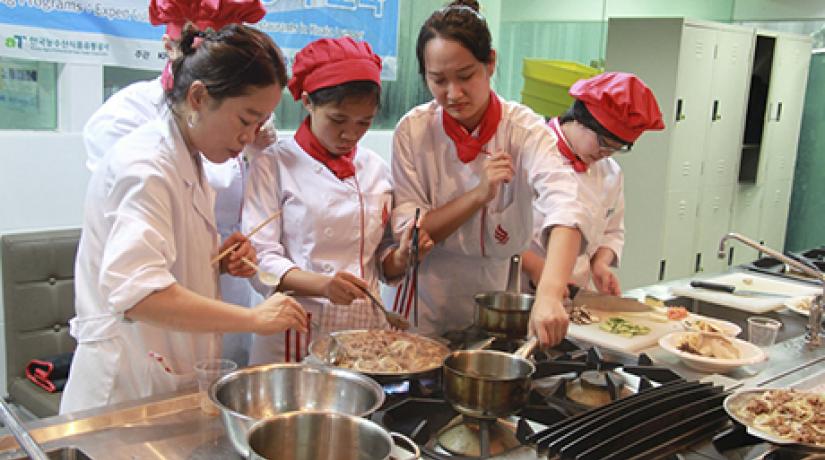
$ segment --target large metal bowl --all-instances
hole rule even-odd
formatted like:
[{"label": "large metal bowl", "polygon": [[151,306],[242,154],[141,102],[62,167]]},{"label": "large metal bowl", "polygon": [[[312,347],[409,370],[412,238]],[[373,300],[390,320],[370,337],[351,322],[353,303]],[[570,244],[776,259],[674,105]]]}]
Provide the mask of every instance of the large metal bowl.
[{"label": "large metal bowl", "polygon": [[209,398],[218,407],[229,438],[238,453],[245,458],[249,455],[248,433],[254,422],[283,413],[297,411],[329,411],[362,417],[370,414],[382,406],[385,396],[381,387],[373,380],[361,374],[347,370],[306,365],[281,363],[240,369],[220,378],[209,387]]}]

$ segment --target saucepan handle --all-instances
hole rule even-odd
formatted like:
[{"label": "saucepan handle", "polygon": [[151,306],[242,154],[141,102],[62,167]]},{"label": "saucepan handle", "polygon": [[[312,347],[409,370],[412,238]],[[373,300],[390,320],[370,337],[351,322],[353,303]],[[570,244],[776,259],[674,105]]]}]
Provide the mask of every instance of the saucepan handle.
[{"label": "saucepan handle", "polygon": [[515,255],[511,256],[507,284],[505,290],[508,292],[517,293],[521,293],[521,272],[522,262],[520,253]]},{"label": "saucepan handle", "polygon": [[536,336],[532,336],[531,338],[514,352],[514,355],[526,359],[530,355],[538,344],[538,339]]},{"label": "saucepan handle", "polygon": [[404,444],[412,450],[414,456],[409,459],[398,459],[401,460],[416,460],[421,459],[421,451],[418,445],[408,437],[400,433],[394,432],[389,432],[390,435],[394,442],[398,439],[402,440]]}]

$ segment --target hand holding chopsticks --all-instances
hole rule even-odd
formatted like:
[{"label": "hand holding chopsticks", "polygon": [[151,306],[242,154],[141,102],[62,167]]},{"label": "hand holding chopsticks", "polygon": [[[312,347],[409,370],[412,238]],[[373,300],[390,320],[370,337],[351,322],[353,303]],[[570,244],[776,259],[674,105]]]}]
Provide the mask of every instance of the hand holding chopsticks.
[{"label": "hand holding chopsticks", "polygon": [[[255,227],[248,233],[244,236],[248,240],[255,234],[268,224],[281,215],[282,210],[276,211],[265,220]],[[239,242],[232,245],[224,250],[212,259],[210,263],[211,264],[218,262],[233,251],[237,250],[241,243]]]}]

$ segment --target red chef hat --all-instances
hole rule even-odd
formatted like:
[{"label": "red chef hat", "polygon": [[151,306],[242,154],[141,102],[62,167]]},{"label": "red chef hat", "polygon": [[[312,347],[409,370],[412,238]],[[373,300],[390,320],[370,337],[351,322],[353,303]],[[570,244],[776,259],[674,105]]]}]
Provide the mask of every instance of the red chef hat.
[{"label": "red chef hat", "polygon": [[298,52],[295,56],[292,69],[293,74],[288,84],[289,89],[295,100],[299,100],[303,91],[310,93],[321,88],[329,87],[352,81],[366,80],[375,82],[380,86],[380,76],[382,65],[380,57],[374,53],[367,42],[358,42],[348,36],[332,39],[325,38],[313,41]]},{"label": "red chef hat", "polygon": [[266,11],[260,0],[150,0],[149,11],[150,22],[154,25],[167,25],[166,32],[174,40],[179,40],[184,26],[188,21],[192,22],[201,30],[208,28],[218,30],[229,24],[242,23],[256,23],[264,17]]},{"label": "red chef hat", "polygon": [[634,143],[645,130],[660,130],[665,127],[659,107],[653,93],[642,80],[632,74],[619,72],[607,72],[591,78],[577,81],[569,90],[569,94],[582,102],[595,119],[607,130],[619,138],[629,143]]}]

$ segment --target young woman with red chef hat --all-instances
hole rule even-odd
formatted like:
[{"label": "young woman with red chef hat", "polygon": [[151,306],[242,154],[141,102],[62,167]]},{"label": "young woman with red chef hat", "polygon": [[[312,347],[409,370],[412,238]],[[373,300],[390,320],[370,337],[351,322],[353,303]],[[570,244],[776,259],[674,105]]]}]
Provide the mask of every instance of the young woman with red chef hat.
[{"label": "young woman with red chef hat", "polygon": [[[150,120],[158,118],[168,110],[163,90],[172,86],[171,62],[179,53],[177,47],[184,24],[190,21],[200,30],[212,29],[216,31],[229,24],[256,23],[267,14],[260,0],[151,0],[149,4],[149,19],[153,25],[167,25],[163,40],[169,59],[161,76],[153,80],[136,82],[112,95],[92,116],[84,127],[84,141],[87,152],[87,166],[92,172],[118,140]],[[244,151],[243,155],[220,164],[204,161],[203,166],[208,181],[216,193],[215,213],[219,232],[223,240],[240,229],[241,207],[248,159],[258,150],[267,146],[276,139],[271,117],[259,131],[253,143]],[[263,299],[252,288],[248,279],[227,274],[220,277],[220,290],[223,300],[245,306],[255,305]],[[245,366],[252,337],[248,334],[226,334],[223,338],[223,355]],[[232,261],[240,265],[237,255]]]},{"label": "young woman with red chef hat", "polygon": [[410,110],[397,125],[394,137],[392,167],[396,201],[393,225],[405,225],[420,207],[423,225],[437,245],[420,267],[419,278],[420,333],[436,334],[470,325],[474,319],[474,294],[483,291],[500,290],[505,287],[510,257],[527,249],[533,230],[532,201],[544,214],[539,226],[553,236],[548,252],[559,263],[549,264],[532,310],[530,328],[543,344],[556,344],[564,338],[569,323],[562,301],[575,258],[583,247],[580,227],[590,219],[586,208],[578,204],[575,173],[564,165],[542,118],[523,105],[502,99],[491,90],[490,80],[495,69],[496,53],[492,48],[489,30],[476,1],[458,1],[433,13],[420,30],[416,49],[420,71],[435,100]]},{"label": "young woman with red chef hat", "polygon": [[[392,205],[392,184],[388,164],[375,153],[357,144],[370,126],[379,108],[381,60],[371,49],[368,43],[343,38],[315,40],[297,53],[293,62],[293,74],[288,87],[295,100],[300,100],[309,114],[292,139],[282,139],[257,158],[251,169],[243,220],[245,228],[277,210],[283,210],[281,222],[260,231],[251,239],[259,255],[261,268],[282,278],[279,289],[294,291],[313,321],[311,333],[315,335],[343,329],[387,327],[384,316],[376,311],[365,294],[367,290],[378,297],[378,281],[397,278],[405,271],[410,249],[410,231],[405,231],[399,247],[394,244],[389,222]],[[253,337],[251,363],[301,360],[312,337],[292,330],[284,334]],[[433,245],[423,231],[419,242],[423,253]]]},{"label": "young woman with red chef hat", "polygon": [[[571,281],[580,286],[588,286],[591,280],[598,291],[613,295],[621,295],[619,280],[610,268],[618,264],[624,241],[624,210],[623,177],[618,163],[610,157],[615,153],[629,151],[634,142],[647,130],[660,130],[665,127],[655,96],[642,80],[633,74],[618,72],[607,72],[588,79],[577,81],[568,92],[576,99],[570,109],[562,116],[552,119],[548,124],[557,140],[559,150],[569,167],[576,172],[579,183],[579,200],[595,211],[593,220],[585,224],[593,238],[589,240],[584,254],[578,257]],[[523,254],[523,267],[536,285],[544,268],[544,257],[540,250],[540,241],[534,240],[531,250]],[[540,211],[536,209],[535,220],[541,221]]]},{"label": "young woman with red chef hat", "polygon": [[[306,313],[293,299],[279,294],[250,309],[217,300],[219,267],[211,261],[221,251],[239,243],[236,254],[255,260],[254,250],[246,239],[230,237],[221,248],[215,222],[214,193],[203,176],[202,157],[219,164],[237,157],[244,145],[253,141],[257,126],[268,118],[280,100],[286,75],[282,54],[268,36],[247,26],[229,25],[219,32],[185,29],[181,38],[181,54],[173,63],[174,86],[167,92],[170,110],[160,118],[148,122],[122,138],[98,166],[88,185],[82,233],[75,266],[76,316],[70,322],[70,331],[78,343],[61,405],[61,414],[174,391],[195,383],[194,362],[213,355],[219,332],[275,333],[290,328],[306,329]],[[233,272],[233,265],[222,262],[219,270]]]}]

